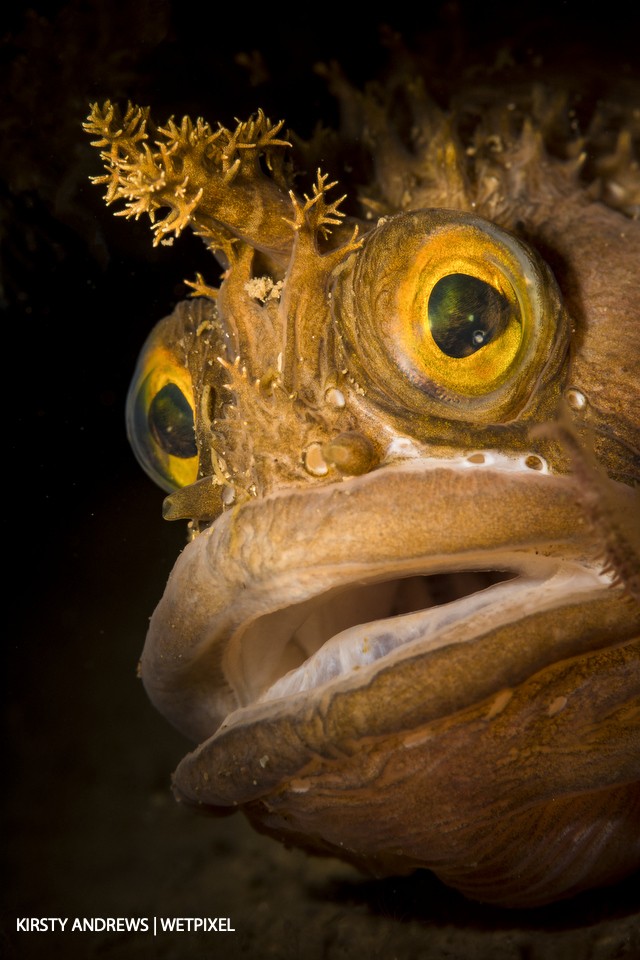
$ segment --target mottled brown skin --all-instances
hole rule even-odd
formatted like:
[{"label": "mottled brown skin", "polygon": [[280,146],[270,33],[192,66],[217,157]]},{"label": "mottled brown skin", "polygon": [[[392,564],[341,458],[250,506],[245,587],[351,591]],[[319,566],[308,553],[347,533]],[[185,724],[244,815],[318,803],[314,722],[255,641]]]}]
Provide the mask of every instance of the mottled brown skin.
[{"label": "mottled brown skin", "polygon": [[[344,218],[319,170],[310,196],[295,194],[283,131],[260,114],[234,131],[184,121],[148,136],[146,111],[95,107],[87,124],[107,162],[108,201],[125,199],[130,215],[170,208],[155,226],[156,242],[191,225],[227,267],[219,292],[197,278],[195,303],[179,305],[163,336],[192,379],[200,479],[167,498],[165,515],[190,518],[194,538],[178,561],[150,627],[140,669],[150,697],[175,725],[201,744],[175,772],[177,797],[220,811],[241,807],[260,830],[318,853],[335,854],[379,875],[427,867],[469,896],[501,905],[532,906],[615,880],[640,867],[640,574],[638,401],[640,224],[636,219],[640,182],[628,152],[602,146],[598,121],[553,154],[547,143],[557,125],[558,101],[540,90],[489,110],[472,103],[446,116],[430,102],[418,81],[400,78],[384,93],[358,94],[336,74],[330,79],[346,110],[345,143],[362,135],[373,180],[360,196],[360,217]],[[477,381],[430,345],[414,344],[415,317],[436,261],[458,263],[443,274],[477,271],[487,283],[506,269],[520,321],[513,360],[501,368],[502,345]],[[398,97],[412,114],[411,141],[404,143],[393,123]],[[581,150],[602,154],[590,183],[580,178]],[[396,599],[414,582],[431,594],[411,607]],[[518,574],[514,581],[474,593],[495,570]],[[296,145],[311,171],[322,143]],[[463,598],[452,586],[460,574],[478,584]],[[434,582],[450,584],[441,608]],[[405,643],[390,649],[391,633]]]}]

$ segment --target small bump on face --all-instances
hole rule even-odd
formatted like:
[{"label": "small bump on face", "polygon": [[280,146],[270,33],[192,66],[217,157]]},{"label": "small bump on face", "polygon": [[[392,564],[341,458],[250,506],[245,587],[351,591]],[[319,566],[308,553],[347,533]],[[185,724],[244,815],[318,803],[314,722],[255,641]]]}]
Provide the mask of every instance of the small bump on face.
[{"label": "small bump on face", "polygon": [[577,411],[581,411],[585,409],[587,405],[587,399],[584,393],[576,387],[571,387],[566,390],[565,395],[566,400],[571,409]]},{"label": "small bump on face", "polygon": [[303,461],[305,469],[311,476],[318,477],[325,476],[328,472],[328,466],[323,455],[321,443],[314,442],[307,447],[303,454]]}]

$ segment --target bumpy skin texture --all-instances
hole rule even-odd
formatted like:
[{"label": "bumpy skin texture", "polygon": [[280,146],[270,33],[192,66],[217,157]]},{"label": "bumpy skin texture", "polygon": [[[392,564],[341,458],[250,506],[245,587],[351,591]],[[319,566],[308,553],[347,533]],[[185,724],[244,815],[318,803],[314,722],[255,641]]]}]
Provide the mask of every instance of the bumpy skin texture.
[{"label": "bumpy skin texture", "polygon": [[[291,136],[259,114],[233,131],[186,120],[153,130],[146,110],[95,106],[86,126],[106,160],[107,201],[124,200],[126,215],[170,211],[153,225],[157,243],[191,226],[226,267],[219,291],[197,277],[194,302],[180,305],[158,335],[192,384],[199,479],[168,497],[165,515],[190,519],[193,539],[179,559],[152,621],[142,660],[142,680],[158,708],[201,745],[181,763],[174,780],[178,798],[221,811],[241,807],[259,829],[315,852],[339,855],[379,875],[426,866],[467,895],[502,905],[535,905],[622,877],[640,866],[640,616],[638,398],[640,224],[636,219],[640,187],[623,106],[617,113],[618,141],[607,143],[601,116],[567,138],[569,103],[535,88],[507,105],[472,102],[443,114],[415,80],[400,77],[384,91],[356,93],[336,74],[329,77],[346,113],[342,148],[330,139],[295,144],[296,163],[312,171],[324,151],[370,181],[350,218],[327,195],[332,185],[319,169],[310,192],[300,197],[289,156]],[[494,327],[482,349],[451,344],[431,314],[438,282],[471,275],[493,290]],[[487,570],[516,574],[510,584],[487,580]],[[588,181],[580,173],[586,149],[593,157]]]}]

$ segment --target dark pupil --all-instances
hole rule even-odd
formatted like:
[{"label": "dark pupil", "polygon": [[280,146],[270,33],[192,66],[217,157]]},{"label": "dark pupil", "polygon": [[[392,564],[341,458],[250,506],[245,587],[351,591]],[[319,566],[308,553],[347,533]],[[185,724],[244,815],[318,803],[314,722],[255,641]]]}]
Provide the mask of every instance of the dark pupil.
[{"label": "dark pupil", "polygon": [[505,330],[512,312],[508,300],[492,286],[473,276],[462,274],[452,274],[442,278],[434,286],[428,301],[428,321],[433,338],[438,346],[446,355],[456,358],[466,357],[480,349]]},{"label": "dark pupil", "polygon": [[153,437],[166,453],[180,458],[187,459],[197,455],[197,449],[195,439],[193,412],[186,398],[177,385],[168,382],[156,395],[150,405],[148,413],[148,426]]}]

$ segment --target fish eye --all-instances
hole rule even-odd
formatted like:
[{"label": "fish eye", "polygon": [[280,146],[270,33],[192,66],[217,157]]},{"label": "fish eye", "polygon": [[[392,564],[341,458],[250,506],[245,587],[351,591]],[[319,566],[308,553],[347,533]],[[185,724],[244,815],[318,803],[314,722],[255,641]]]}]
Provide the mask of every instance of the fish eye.
[{"label": "fish eye", "polygon": [[418,271],[409,270],[400,294],[398,323],[392,349],[407,374],[417,380],[432,380],[442,393],[470,398],[485,396],[498,389],[508,376],[529,334],[530,306],[526,296],[529,288],[523,278],[521,291],[509,260],[488,237],[484,242],[484,258],[477,237],[451,237],[451,256],[444,255],[440,263],[431,259],[419,264]]},{"label": "fish eye", "polygon": [[491,222],[458,211],[426,210],[389,218],[367,236],[362,248],[335,278],[334,310],[349,363],[359,383],[372,378],[381,391],[412,410],[429,412],[440,417],[495,422],[513,417],[526,405],[550,357],[565,356],[568,342],[568,327],[555,282],[547,266],[526,245]]},{"label": "fish eye", "polygon": [[163,490],[170,492],[196,481],[198,472],[198,457],[194,421],[194,399],[191,378],[188,370],[171,345],[170,329],[163,320],[154,330],[142,349],[128,395],[126,411],[127,433],[136,458],[147,473]]},{"label": "fish eye", "polygon": [[461,358],[469,356],[503,335],[513,317],[513,309],[505,296],[485,282],[467,274],[452,274],[439,279],[432,289],[428,299],[427,316],[430,332],[436,345],[443,353],[452,358]]},{"label": "fish eye", "polygon": [[158,446],[167,454],[182,459],[188,459],[198,455],[195,440],[193,408],[180,388],[173,382],[168,382],[157,392],[151,401],[148,411],[148,426]]}]

